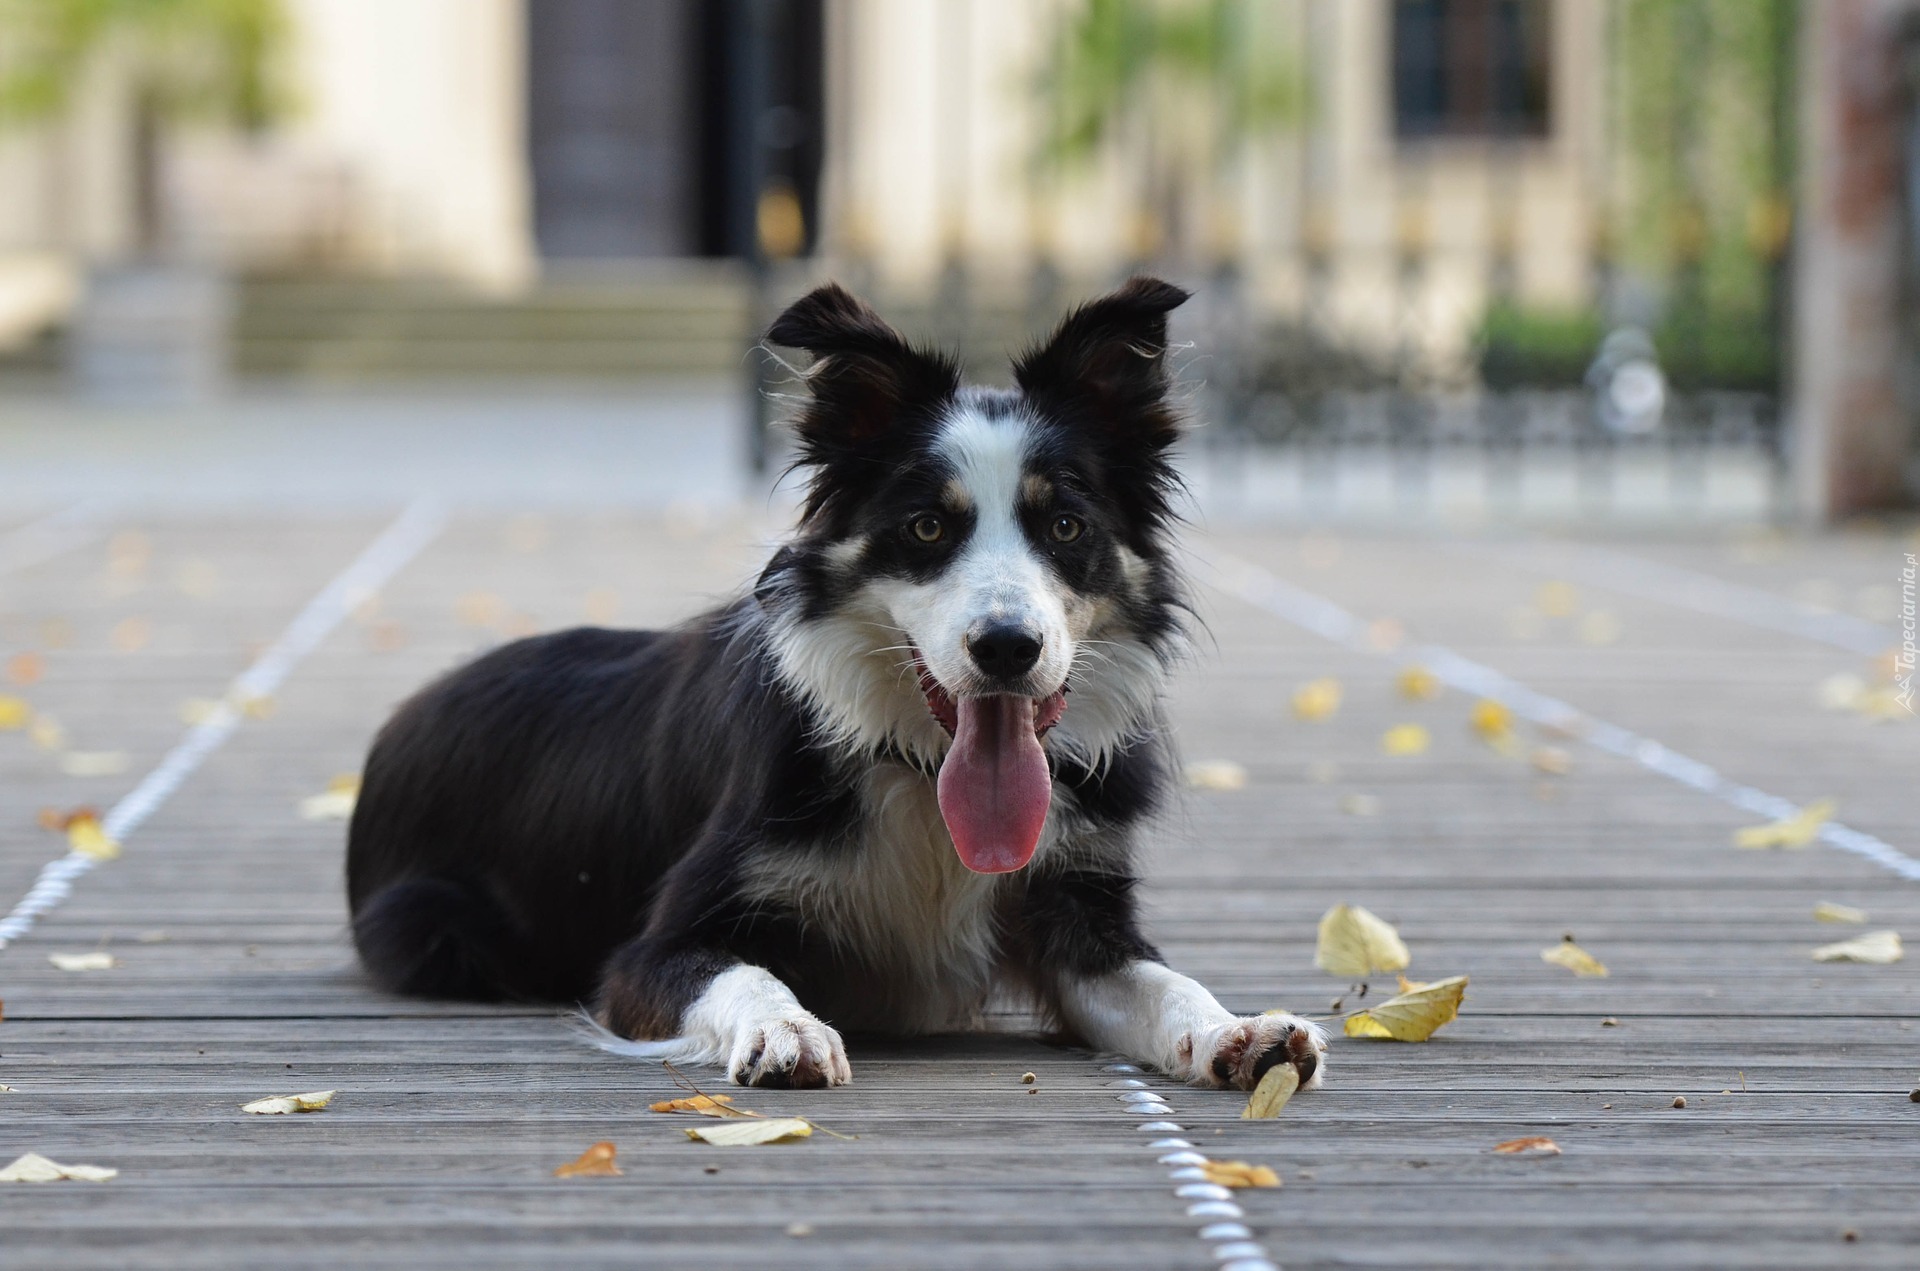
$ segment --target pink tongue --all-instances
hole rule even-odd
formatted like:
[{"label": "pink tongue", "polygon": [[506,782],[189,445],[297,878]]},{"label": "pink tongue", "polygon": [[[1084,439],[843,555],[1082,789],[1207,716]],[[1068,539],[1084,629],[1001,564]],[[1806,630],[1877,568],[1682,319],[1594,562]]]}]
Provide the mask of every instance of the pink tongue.
[{"label": "pink tongue", "polygon": [[1023,696],[959,698],[954,742],[938,774],[939,806],[960,858],[969,869],[982,873],[1010,872],[1025,866],[1034,854],[1050,803],[1051,783],[1044,753],[1034,731],[1034,700]]}]

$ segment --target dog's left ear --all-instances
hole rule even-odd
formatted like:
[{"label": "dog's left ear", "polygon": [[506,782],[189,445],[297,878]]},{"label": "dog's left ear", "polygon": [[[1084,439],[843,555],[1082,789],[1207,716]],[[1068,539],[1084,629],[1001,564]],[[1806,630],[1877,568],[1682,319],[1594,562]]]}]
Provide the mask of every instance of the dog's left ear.
[{"label": "dog's left ear", "polygon": [[1176,423],[1169,412],[1160,408],[1170,382],[1167,367],[1167,313],[1189,299],[1189,291],[1152,277],[1135,277],[1115,292],[1082,305],[1065,318],[1049,339],[1020,358],[1013,367],[1016,381],[1029,396],[1058,405],[1083,404],[1114,424],[1143,426],[1150,432],[1171,434]]},{"label": "dog's left ear", "polygon": [[858,448],[884,437],[908,409],[930,407],[958,390],[958,369],[946,358],[914,347],[864,303],[835,283],[824,284],[799,299],[777,318],[766,335],[771,342],[807,350],[816,360],[807,377],[812,402],[796,423],[803,442],[816,459],[844,448]]}]

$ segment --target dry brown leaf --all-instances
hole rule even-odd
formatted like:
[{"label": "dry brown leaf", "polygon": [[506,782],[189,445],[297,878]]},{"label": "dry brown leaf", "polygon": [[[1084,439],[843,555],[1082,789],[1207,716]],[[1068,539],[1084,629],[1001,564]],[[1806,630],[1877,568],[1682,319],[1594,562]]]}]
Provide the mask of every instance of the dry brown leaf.
[{"label": "dry brown leaf", "polygon": [[1570,969],[1577,977],[1606,977],[1610,974],[1606,966],[1578,945],[1569,936],[1557,945],[1541,952],[1541,960]]},{"label": "dry brown leaf", "polygon": [[1404,723],[1389,728],[1381,738],[1381,749],[1386,755],[1402,757],[1423,754],[1429,749],[1431,739],[1428,728],[1416,723]]},{"label": "dry brown leaf", "polygon": [[591,1145],[575,1160],[555,1168],[552,1172],[554,1176],[563,1178],[582,1177],[616,1176],[623,1173],[615,1164],[616,1146],[612,1141],[600,1141]]},{"label": "dry brown leaf", "polygon": [[1200,1167],[1209,1183],[1230,1188],[1279,1188],[1282,1184],[1281,1179],[1271,1167],[1238,1161],[1209,1161]]},{"label": "dry brown leaf", "polygon": [[1458,976],[1415,986],[1395,997],[1351,1016],[1345,1022],[1344,1031],[1347,1036],[1395,1040],[1407,1042],[1423,1042],[1442,1026],[1456,1018],[1469,981],[1467,976]]},{"label": "dry brown leaf", "polygon": [[1248,1104],[1241,1114],[1241,1119],[1271,1119],[1278,1116],[1299,1087],[1299,1074],[1292,1064],[1280,1063],[1266,1073],[1251,1094]]},{"label": "dry brown leaf", "polygon": [[1753,849],[1783,848],[1790,849],[1804,848],[1817,838],[1825,822],[1831,818],[1836,809],[1835,800],[1823,797],[1807,805],[1790,817],[1767,824],[1743,828],[1735,832],[1734,841],[1738,847]]},{"label": "dry brown leaf", "polygon": [[1553,1139],[1543,1136],[1528,1136],[1498,1143],[1491,1150],[1496,1153],[1511,1155],[1561,1155],[1561,1149]]},{"label": "dry brown leaf", "polygon": [[804,1119],[790,1117],[732,1120],[710,1127],[689,1128],[685,1131],[690,1139],[718,1146],[752,1146],[794,1141],[810,1137],[814,1127]]},{"label": "dry brown leaf", "polygon": [[1871,933],[1815,949],[1812,953],[1814,960],[1821,962],[1848,962],[1883,965],[1900,962],[1905,954],[1900,937],[1896,931],[1886,930]]},{"label": "dry brown leaf", "polygon": [[650,1110],[657,1113],[689,1113],[720,1117],[735,1117],[749,1115],[746,1111],[731,1108],[732,1097],[727,1095],[710,1096],[705,1094],[697,1094],[689,1097],[677,1098],[651,1104]]},{"label": "dry brown leaf", "polygon": [[1410,953],[1392,926],[1362,907],[1340,904],[1327,911],[1319,925],[1314,965],[1331,974],[1345,978],[1363,978],[1377,971],[1397,971],[1410,965]]},{"label": "dry brown leaf", "polygon": [[1296,716],[1304,720],[1315,721],[1324,720],[1338,711],[1342,698],[1342,688],[1339,680],[1329,677],[1324,677],[1310,682],[1296,691],[1291,702]]},{"label": "dry brown leaf", "polygon": [[243,1105],[241,1111],[258,1115],[279,1115],[317,1112],[327,1107],[336,1093],[333,1089],[286,1096],[264,1098]]},{"label": "dry brown leaf", "polygon": [[17,1158],[4,1169],[0,1169],[0,1182],[48,1182],[66,1180],[100,1182],[113,1179],[118,1173],[118,1169],[86,1165],[63,1165],[37,1153],[28,1152]]},{"label": "dry brown leaf", "polygon": [[1863,910],[1834,902],[1817,902],[1813,909],[1813,916],[1817,921],[1833,923],[1864,924],[1868,919],[1868,914]]}]

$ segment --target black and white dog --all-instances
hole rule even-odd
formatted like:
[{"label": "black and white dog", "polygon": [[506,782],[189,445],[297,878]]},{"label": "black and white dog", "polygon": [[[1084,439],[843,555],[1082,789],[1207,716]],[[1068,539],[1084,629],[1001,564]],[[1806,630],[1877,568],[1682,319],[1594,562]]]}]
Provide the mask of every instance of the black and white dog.
[{"label": "black and white dog", "polygon": [[1178,417],[1169,400],[1166,316],[1187,294],[1160,280],[1139,279],[1067,316],[1051,338],[1015,364],[1016,390],[962,388],[952,361],[912,347],[859,300],[829,284],[798,300],[770,329],[769,340],[814,354],[798,444],[811,479],[796,535],[768,563],[751,593],[670,632],[576,629],[512,642],[429,686],[400,709],[373,745],[349,835],[348,878],[355,944],[372,976],[393,991],[442,997],[585,1000],[627,1052],[723,1064],[740,1084],[824,1087],[852,1079],[839,1029],[922,1034],[976,1024],[991,990],[1017,990],[1084,1042],[1198,1083],[1248,1088],[1280,1061],[1317,1085],[1326,1043],[1321,1029],[1286,1013],[1236,1018],[1199,984],[1167,967],[1137,928],[1132,843],[1171,782],[1159,696],[1183,641],[1183,601],[1169,543]]}]

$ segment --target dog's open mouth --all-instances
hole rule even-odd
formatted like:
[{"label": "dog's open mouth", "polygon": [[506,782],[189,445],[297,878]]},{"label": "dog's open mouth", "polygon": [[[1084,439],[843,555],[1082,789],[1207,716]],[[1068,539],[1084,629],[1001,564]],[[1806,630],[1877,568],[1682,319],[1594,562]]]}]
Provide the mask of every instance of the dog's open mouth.
[{"label": "dog's open mouth", "polygon": [[1065,714],[1065,688],[1043,698],[1008,695],[989,695],[955,698],[936,682],[916,653],[921,687],[931,714],[954,739],[937,777],[938,802],[958,854],[967,868],[982,873],[1012,872],[1025,866],[1035,853],[1050,803],[1051,778],[1040,740]]}]

